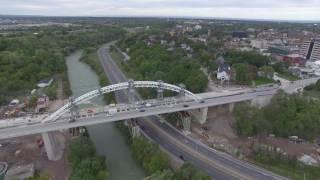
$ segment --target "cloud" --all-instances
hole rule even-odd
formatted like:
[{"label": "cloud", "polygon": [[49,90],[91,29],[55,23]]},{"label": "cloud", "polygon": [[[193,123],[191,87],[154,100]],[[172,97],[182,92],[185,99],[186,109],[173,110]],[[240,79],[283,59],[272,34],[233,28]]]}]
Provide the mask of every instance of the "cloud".
[{"label": "cloud", "polygon": [[0,5],[0,14],[16,14],[39,15],[45,15],[78,16],[76,15],[85,16],[180,16],[219,17],[242,18],[274,19],[305,20],[320,20],[320,0],[218,0],[220,1],[214,0],[1,0]]}]

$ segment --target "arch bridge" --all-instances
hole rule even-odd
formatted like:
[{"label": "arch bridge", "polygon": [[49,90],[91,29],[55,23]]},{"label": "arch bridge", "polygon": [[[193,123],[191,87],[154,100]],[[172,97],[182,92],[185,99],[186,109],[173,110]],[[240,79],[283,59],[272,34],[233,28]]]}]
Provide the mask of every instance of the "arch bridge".
[{"label": "arch bridge", "polygon": [[162,99],[163,97],[163,90],[167,90],[179,93],[179,95],[184,96],[186,96],[198,102],[203,102],[202,98],[189,91],[185,89],[185,87],[182,83],[178,86],[163,82],[164,81],[137,81],[129,80],[128,82],[124,82],[103,87],[99,89],[91,91],[76,98],[70,98],[70,101],[62,107],[50,115],[42,121],[42,123],[46,123],[48,122],[55,121],[64,114],[70,111],[72,113],[74,108],[78,105],[82,103],[92,99],[98,96],[109,93],[122,90],[128,90],[128,94],[130,103],[132,103],[134,94],[134,89],[137,88],[153,88],[157,89],[157,95],[158,99]]}]

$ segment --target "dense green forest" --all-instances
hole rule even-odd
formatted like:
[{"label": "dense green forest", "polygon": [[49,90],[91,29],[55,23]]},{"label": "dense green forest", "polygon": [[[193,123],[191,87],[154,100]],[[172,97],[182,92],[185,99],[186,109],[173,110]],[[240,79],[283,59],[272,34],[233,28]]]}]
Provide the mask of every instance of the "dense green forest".
[{"label": "dense green forest", "polygon": [[236,126],[237,131],[240,135],[249,136],[264,133],[272,133],[278,136],[284,137],[293,136],[298,136],[309,140],[313,140],[319,135],[320,131],[320,123],[319,119],[320,115],[320,101],[315,101],[300,95],[288,95],[283,92],[279,92],[278,94],[273,97],[270,104],[260,109],[256,107],[251,106],[246,103],[239,104],[235,106],[234,113],[236,121]]},{"label": "dense green forest", "polygon": [[127,71],[130,72],[134,79],[141,80],[162,80],[166,82],[174,84],[178,84],[182,83],[185,84],[187,89],[195,93],[202,92],[206,89],[208,82],[206,75],[200,70],[200,66],[195,60],[191,58],[187,58],[182,52],[177,51],[171,52],[167,51],[165,47],[160,45],[149,47],[138,37],[132,37],[130,38],[121,40],[118,44],[122,49],[130,48],[129,54],[131,58],[127,65]]},{"label": "dense green forest", "polygon": [[106,168],[105,157],[97,155],[96,156],[96,151],[94,146],[90,139],[87,137],[80,137],[71,141],[71,143],[69,146],[68,158],[72,168],[72,172],[70,178],[68,179],[73,180],[104,180],[107,178],[108,174],[106,170]]},{"label": "dense green forest", "polygon": [[41,28],[33,30],[34,33],[27,31],[23,33],[19,33],[6,36],[0,36],[0,105],[7,103],[13,96],[23,95],[36,87],[37,82],[42,79],[49,78],[56,74],[64,73],[66,69],[64,60],[64,56],[77,49],[80,49],[88,47],[96,47],[99,45],[120,37],[124,32],[120,28],[104,26],[79,26],[66,28],[62,27],[51,27]]}]

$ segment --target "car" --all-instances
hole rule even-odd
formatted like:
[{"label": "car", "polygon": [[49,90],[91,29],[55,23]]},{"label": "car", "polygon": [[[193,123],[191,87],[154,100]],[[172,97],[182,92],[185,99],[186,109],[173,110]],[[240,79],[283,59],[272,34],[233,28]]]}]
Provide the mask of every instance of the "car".
[{"label": "car", "polygon": [[139,112],[145,112],[145,109],[140,109]]},{"label": "car", "polygon": [[200,103],[204,103],[205,101],[204,100],[200,100]]},{"label": "car", "polygon": [[184,104],[183,107],[185,107],[185,108],[190,106],[186,104]]},{"label": "car", "polygon": [[69,118],[71,119],[67,122],[71,123],[76,121],[75,118]]},{"label": "car", "polygon": [[185,160],[183,155],[179,155],[179,158],[184,161],[185,161]]}]

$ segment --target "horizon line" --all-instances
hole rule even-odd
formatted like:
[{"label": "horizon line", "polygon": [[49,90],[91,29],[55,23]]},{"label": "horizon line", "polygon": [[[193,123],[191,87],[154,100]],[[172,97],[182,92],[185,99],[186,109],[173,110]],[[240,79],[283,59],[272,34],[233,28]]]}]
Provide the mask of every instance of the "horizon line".
[{"label": "horizon line", "polygon": [[10,16],[31,17],[57,17],[61,18],[66,17],[89,18],[158,18],[163,19],[167,18],[184,19],[194,19],[203,20],[201,19],[208,20],[225,20],[246,21],[257,21],[272,22],[276,22],[305,23],[320,23],[320,19],[318,20],[302,20],[282,19],[271,19],[245,18],[222,17],[218,17],[190,16],[167,16],[159,15],[153,16],[133,15],[92,15],[94,16],[86,15],[37,15],[17,14],[0,14],[0,18],[2,16]]}]

